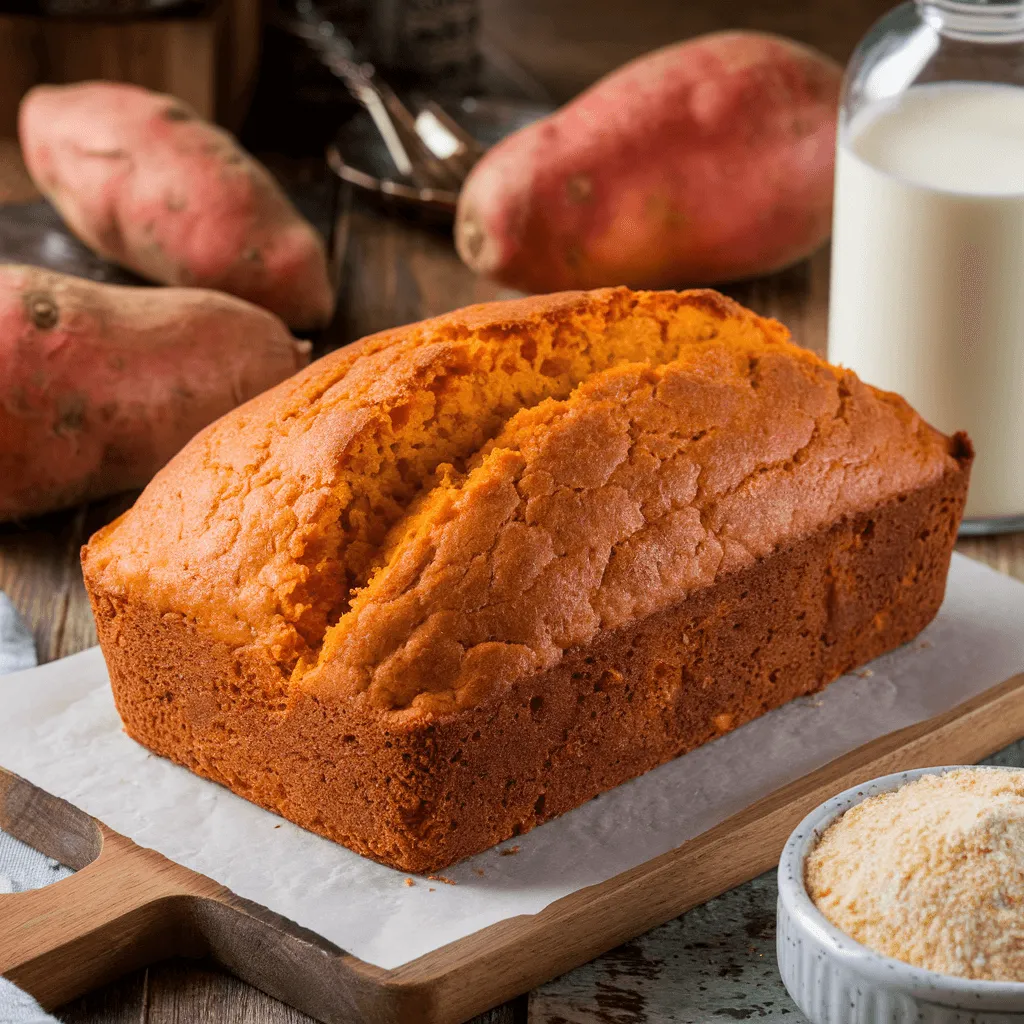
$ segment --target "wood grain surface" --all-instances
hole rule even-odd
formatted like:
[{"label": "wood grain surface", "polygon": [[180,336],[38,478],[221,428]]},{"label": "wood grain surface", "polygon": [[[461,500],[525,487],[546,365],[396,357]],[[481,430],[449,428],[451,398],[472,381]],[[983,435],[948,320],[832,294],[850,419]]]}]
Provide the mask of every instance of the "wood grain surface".
[{"label": "wood grain surface", "polygon": [[[180,961],[170,961],[128,976],[62,1009],[58,1014],[63,1024],[222,1024],[313,1024],[312,1019],[211,966]],[[473,1024],[527,1024],[528,1000],[524,998],[477,1017]]]},{"label": "wood grain surface", "polygon": [[93,79],[126,81],[178,96],[205,117],[237,128],[242,122],[254,86],[259,58],[263,0],[214,0],[203,14],[180,18],[125,18],[106,21],[94,18],[46,17],[18,14],[0,14],[0,135],[15,135],[18,105],[24,92],[35,83],[64,83]]},{"label": "wood grain surface", "polygon": [[[742,26],[789,33],[843,60],[878,13],[892,5],[886,0],[845,0],[825,5],[809,0],[783,4],[760,0],[739,0],[734,4],[679,4],[672,0],[646,0],[626,18],[620,5],[601,0],[483,0],[483,27],[487,41],[504,49],[560,99],[567,97],[619,63],[646,50],[700,31]],[[506,293],[468,274],[454,256],[447,234],[350,204],[339,227],[343,312],[322,349],[372,331]],[[32,626],[41,662],[73,653],[96,642],[80,573],[77,552],[90,533],[131,504],[132,494],[67,513],[0,528],[0,584]],[[58,1017],[69,1024],[221,1024],[291,1024],[309,1019],[210,965],[172,961],[137,972],[62,1008]],[[623,976],[651,984],[665,972],[653,969],[641,941],[600,957],[598,972],[575,972],[561,991],[579,987],[579,999],[521,998],[477,1019],[477,1024],[551,1024],[565,1021],[638,1022],[683,1019],[673,1015],[673,993],[666,988],[654,1003],[664,1008],[664,1016],[647,1016],[644,1001],[610,983]],[[828,275],[827,255],[823,253],[783,274],[727,289],[741,302],[786,321],[799,341],[821,352],[824,346]],[[958,550],[1024,580],[1024,534],[961,541]],[[769,946],[757,938],[768,924],[747,921],[736,930],[736,958],[770,956]],[[701,908],[660,930],[683,948],[692,944]],[[0,38],[0,52],[11,54],[5,76],[26,72],[19,60],[31,49],[16,39]],[[0,183],[9,201],[31,197],[30,188],[18,174]],[[749,1006],[729,1010],[736,1020],[750,1015]]]}]

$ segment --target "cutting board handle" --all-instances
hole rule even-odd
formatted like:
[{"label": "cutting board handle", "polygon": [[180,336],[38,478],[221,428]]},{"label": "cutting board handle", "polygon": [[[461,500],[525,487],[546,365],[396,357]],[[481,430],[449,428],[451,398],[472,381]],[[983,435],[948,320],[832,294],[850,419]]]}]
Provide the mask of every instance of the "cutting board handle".
[{"label": "cutting board handle", "polygon": [[143,849],[102,826],[102,848],[98,858],[71,876],[42,889],[0,895],[0,973],[33,995],[46,1008],[57,1006],[87,988],[162,958],[175,955],[203,955],[202,940],[191,924],[191,895],[180,886],[180,869],[153,851]]}]

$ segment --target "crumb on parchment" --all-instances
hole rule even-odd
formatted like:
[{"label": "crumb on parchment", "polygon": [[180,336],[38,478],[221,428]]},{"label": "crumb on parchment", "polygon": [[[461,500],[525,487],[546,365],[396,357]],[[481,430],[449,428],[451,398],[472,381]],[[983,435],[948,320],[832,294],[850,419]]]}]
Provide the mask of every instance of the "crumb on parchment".
[{"label": "crumb on parchment", "polygon": [[511,847],[505,848],[499,851],[500,856],[511,856],[516,854],[520,851],[520,847],[518,844]]},{"label": "crumb on parchment", "polygon": [[433,881],[441,882],[448,885],[456,885],[457,883],[453,880],[445,876],[439,875],[427,875],[428,880]]},{"label": "crumb on parchment", "polygon": [[416,884],[413,878],[407,876],[404,881],[405,886],[412,887]]}]

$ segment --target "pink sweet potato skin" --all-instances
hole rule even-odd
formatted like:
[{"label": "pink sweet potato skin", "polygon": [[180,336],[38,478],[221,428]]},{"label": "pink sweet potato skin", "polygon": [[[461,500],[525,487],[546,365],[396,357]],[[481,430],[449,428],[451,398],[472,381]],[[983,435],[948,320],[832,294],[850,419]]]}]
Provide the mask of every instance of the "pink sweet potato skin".
[{"label": "pink sweet potato skin", "polygon": [[30,516],[145,484],[196,432],[232,408],[290,376],[308,362],[309,342],[297,342],[277,316],[228,295],[199,289],[128,288],[99,284],[30,267],[0,265],[0,522]]},{"label": "pink sweet potato skin", "polygon": [[202,286],[227,292],[269,309],[295,329],[321,328],[330,320],[334,304],[322,239],[311,225],[301,217],[266,169],[239,147],[232,135],[205,122],[179,100],[130,85],[95,81],[71,86],[37,86],[24,97],[19,114],[19,135],[27,167],[38,188],[56,206],[71,229],[97,253],[156,282],[178,286]]},{"label": "pink sweet potato skin", "polygon": [[458,207],[455,243],[468,266],[505,284],[529,291],[550,291],[624,284],[639,288],[709,284],[773,271],[805,257],[826,239],[830,230],[836,115],[842,70],[825,56],[783,38],[746,32],[712,34],[653,52],[618,69],[551,116],[512,135],[483,158],[465,183]]}]

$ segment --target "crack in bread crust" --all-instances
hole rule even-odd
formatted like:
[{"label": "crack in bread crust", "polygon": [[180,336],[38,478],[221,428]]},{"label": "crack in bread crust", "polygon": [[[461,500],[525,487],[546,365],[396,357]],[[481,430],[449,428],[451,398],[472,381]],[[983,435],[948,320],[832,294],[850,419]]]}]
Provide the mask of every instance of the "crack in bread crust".
[{"label": "crack in bread crust", "polygon": [[[785,343],[786,330],[712,293],[635,293],[619,290],[527,301],[521,314],[508,315],[504,306],[484,307],[370,339],[328,357],[210,427],[174,459],[113,531],[95,537],[89,549],[94,572],[167,609],[186,613],[231,642],[265,641],[287,669],[314,659],[326,632],[348,610],[352,591],[365,586],[387,534],[423,490],[430,490],[441,465],[465,466],[517,412],[552,398],[566,398],[578,384],[616,364],[640,360],[657,366],[714,341],[721,329],[753,348]],[[191,580],[186,594],[176,585],[183,575]]]},{"label": "crack in bread crust", "polygon": [[568,649],[662,610],[835,519],[934,482],[958,467],[945,439],[904,407],[883,401],[851,374],[770,350],[759,356],[755,388],[742,347],[709,347],[664,366],[618,366],[591,377],[563,401],[548,400],[513,417],[459,480],[449,480],[413,529],[400,521],[401,542],[387,544],[389,558],[327,635],[315,668],[296,673],[295,684],[328,700],[363,695],[382,708],[441,713],[476,704],[523,674],[551,669]]}]

